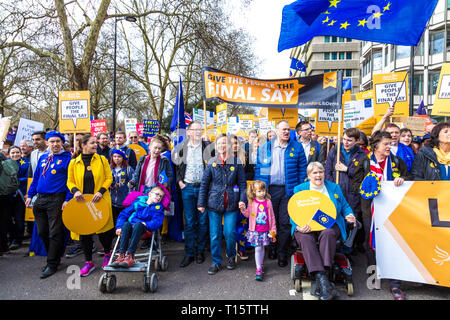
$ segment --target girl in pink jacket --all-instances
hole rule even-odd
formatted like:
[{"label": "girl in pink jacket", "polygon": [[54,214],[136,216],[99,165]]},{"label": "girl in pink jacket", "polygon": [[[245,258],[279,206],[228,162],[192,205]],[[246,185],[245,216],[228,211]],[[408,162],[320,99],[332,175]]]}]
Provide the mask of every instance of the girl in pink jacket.
[{"label": "girl in pink jacket", "polygon": [[272,205],[269,194],[265,183],[260,180],[256,180],[247,188],[248,208],[245,207],[245,203],[240,205],[240,209],[243,215],[249,219],[249,229],[246,235],[248,242],[255,247],[255,252],[256,272],[255,279],[259,281],[263,281],[263,263],[265,250],[264,247],[275,241],[276,229],[276,222]]}]

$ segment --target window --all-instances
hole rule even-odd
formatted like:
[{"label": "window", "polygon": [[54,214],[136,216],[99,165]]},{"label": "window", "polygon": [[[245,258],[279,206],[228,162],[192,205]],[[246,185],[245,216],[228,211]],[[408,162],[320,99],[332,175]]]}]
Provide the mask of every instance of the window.
[{"label": "window", "polygon": [[394,60],[394,58],[395,46],[393,46],[391,47],[390,56],[390,61],[393,62]]},{"label": "window", "polygon": [[346,42],[352,42],[352,39],[350,38],[346,38]]},{"label": "window", "polygon": [[444,49],[444,32],[442,31],[443,32],[434,33],[430,35],[430,54],[435,54],[442,53]]},{"label": "window", "polygon": [[440,75],[440,73],[430,73],[429,76],[428,88],[429,94],[433,94],[432,95],[436,94],[438,84]]},{"label": "window", "polygon": [[339,42],[344,42],[345,40],[345,38],[343,37],[339,37]]},{"label": "window", "polygon": [[410,52],[411,48],[410,46],[397,46],[396,49],[396,59],[400,59],[409,57],[410,56]]},{"label": "window", "polygon": [[339,52],[339,60],[344,60],[345,58],[345,53],[343,52]]},{"label": "window", "polygon": [[345,76],[347,77],[351,77],[352,75],[352,70],[350,69],[346,69],[345,72]]},{"label": "window", "polygon": [[324,60],[330,60],[330,53],[326,52],[325,54],[324,52]]},{"label": "window", "polygon": [[414,95],[423,95],[423,74],[417,74],[419,75],[414,75]]},{"label": "window", "polygon": [[332,60],[337,60],[337,52],[332,52]]},{"label": "window", "polygon": [[332,42],[337,42],[337,38],[339,37],[333,36],[332,37]]},{"label": "window", "polygon": [[352,58],[352,52],[346,52],[346,58],[347,60],[351,60]]},{"label": "window", "polygon": [[384,66],[386,67],[388,64],[388,47],[387,45],[384,49]]},{"label": "window", "polygon": [[382,51],[373,53],[373,70],[381,70],[382,68]]},{"label": "window", "polygon": [[372,60],[370,56],[363,62],[363,76],[365,76],[370,73],[371,73],[372,69]]},{"label": "window", "polygon": [[424,54],[424,42],[423,38],[422,38],[417,47],[415,50],[416,53],[415,56],[423,56]]},{"label": "window", "polygon": [[330,36],[325,36],[324,38],[324,42],[327,43],[331,42],[330,41]]}]

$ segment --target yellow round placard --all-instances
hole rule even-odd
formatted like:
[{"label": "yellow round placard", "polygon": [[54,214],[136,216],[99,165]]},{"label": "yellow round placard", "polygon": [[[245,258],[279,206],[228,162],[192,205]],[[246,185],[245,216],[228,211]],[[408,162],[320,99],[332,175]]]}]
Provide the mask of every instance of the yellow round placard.
[{"label": "yellow round placard", "polygon": [[79,202],[74,198],[70,200],[64,209],[62,215],[63,222],[67,229],[77,234],[84,235],[94,234],[105,226],[110,218],[111,214],[109,210],[107,201],[102,198],[99,202],[95,203],[92,202],[93,195],[89,194],[84,195],[86,202]]},{"label": "yellow round placard", "polygon": [[327,229],[312,219],[315,214],[319,210],[336,220],[336,209],[334,204],[330,198],[317,191],[307,190],[294,194],[290,199],[288,203],[288,212],[290,217],[298,226],[303,227],[308,223],[312,231],[319,231]]},{"label": "yellow round placard", "polygon": [[139,159],[143,156],[147,155],[147,153],[144,148],[137,144],[128,144],[130,145],[126,145],[130,148],[135,152],[136,156],[137,163],[138,161],[139,163]]}]

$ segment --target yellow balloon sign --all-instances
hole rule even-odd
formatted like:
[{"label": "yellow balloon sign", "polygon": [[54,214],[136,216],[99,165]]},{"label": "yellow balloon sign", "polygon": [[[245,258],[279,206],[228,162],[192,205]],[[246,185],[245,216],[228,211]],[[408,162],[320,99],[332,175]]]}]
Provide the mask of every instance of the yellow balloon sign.
[{"label": "yellow balloon sign", "polygon": [[103,228],[109,220],[111,215],[109,210],[107,201],[102,198],[99,202],[95,203],[92,202],[93,195],[88,194],[84,195],[85,201],[83,202],[79,202],[74,198],[70,200],[64,209],[62,215],[63,223],[70,231],[82,235],[94,234]]},{"label": "yellow balloon sign", "polygon": [[306,190],[294,194],[290,199],[288,203],[288,212],[290,217],[298,226],[303,227],[308,224],[312,231],[319,231],[327,229],[312,219],[318,210],[322,211],[332,218],[336,219],[336,209],[334,204],[329,197],[328,197],[318,191]]},{"label": "yellow balloon sign", "polygon": [[135,153],[136,155],[136,159],[138,163],[139,161],[139,159],[143,156],[147,155],[147,153],[144,148],[137,144],[129,144],[128,147],[132,149]]}]

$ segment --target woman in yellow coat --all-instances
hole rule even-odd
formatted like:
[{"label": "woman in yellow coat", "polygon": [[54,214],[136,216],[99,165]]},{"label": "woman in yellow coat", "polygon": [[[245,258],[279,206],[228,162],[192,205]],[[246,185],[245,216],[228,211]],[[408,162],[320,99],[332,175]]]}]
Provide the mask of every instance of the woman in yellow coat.
[{"label": "woman in yellow coat", "polygon": [[[96,138],[87,133],[80,140],[77,152],[74,153],[68,169],[68,178],[67,185],[70,191],[74,194],[74,198],[78,201],[86,201],[83,195],[90,194],[94,195],[92,200],[94,203],[99,201],[103,198],[108,203],[109,219],[105,226],[97,232],[100,241],[103,246],[105,253],[102,267],[108,264],[111,256],[111,249],[114,236],[114,227],[112,215],[111,199],[109,189],[113,179],[110,167],[106,158],[97,154],[97,143]],[[88,276],[95,268],[92,258],[93,242],[93,235],[80,235],[80,241],[85,257],[86,262],[80,272],[80,276]]]}]

